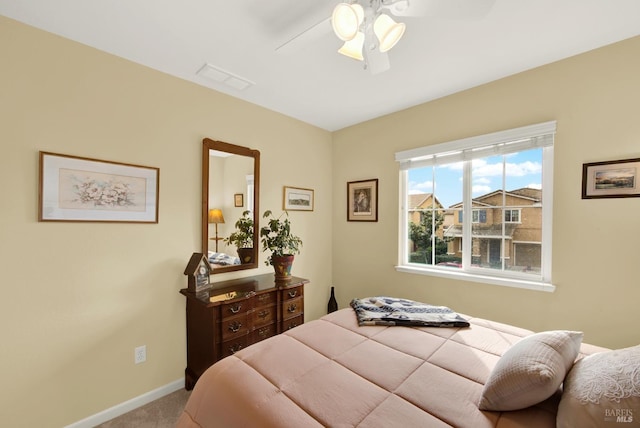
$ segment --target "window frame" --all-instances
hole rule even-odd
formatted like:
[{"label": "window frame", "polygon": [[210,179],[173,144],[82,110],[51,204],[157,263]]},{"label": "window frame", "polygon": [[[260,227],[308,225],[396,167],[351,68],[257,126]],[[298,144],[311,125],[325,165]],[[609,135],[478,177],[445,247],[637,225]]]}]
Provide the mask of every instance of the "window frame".
[{"label": "window frame", "polygon": [[[556,290],[551,278],[553,175],[553,149],[556,126],[556,121],[542,123],[419,148],[396,153],[395,158],[400,163],[398,259],[396,271],[504,286],[552,292]],[[506,147],[513,143],[510,153],[538,148],[542,148],[542,238],[541,243],[542,257],[540,275],[502,270],[493,271],[485,268],[474,268],[471,264],[471,235],[472,213],[478,208],[472,206],[471,190],[471,158],[464,157],[466,152],[476,150],[481,153],[488,147]],[[468,224],[467,231],[463,233],[462,244],[469,246],[462,254],[464,268],[454,269],[441,266],[410,263],[408,256],[408,193],[407,184],[408,170],[422,166],[444,164],[457,156],[464,159],[463,176],[463,224]],[[521,208],[514,208],[518,213],[518,224],[522,221]],[[506,223],[504,211],[501,220]],[[439,158],[444,159],[438,163]]]}]

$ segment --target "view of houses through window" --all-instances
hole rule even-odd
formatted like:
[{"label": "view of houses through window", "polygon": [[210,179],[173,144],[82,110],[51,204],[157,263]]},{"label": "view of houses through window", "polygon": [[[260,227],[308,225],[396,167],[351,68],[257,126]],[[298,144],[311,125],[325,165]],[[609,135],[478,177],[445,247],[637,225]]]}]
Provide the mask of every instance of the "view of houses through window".
[{"label": "view of houses through window", "polygon": [[[471,224],[470,267],[539,273],[542,263],[542,148],[509,154],[470,160],[471,188]],[[408,246],[409,262],[453,268],[461,268],[463,263],[464,209],[463,191],[464,175],[464,162],[410,169],[408,173]]]},{"label": "view of houses through window", "polygon": [[403,165],[402,171],[404,180],[406,233],[403,239],[405,265],[417,267],[421,266],[452,271],[463,271],[481,275],[494,274],[544,280],[545,251],[550,251],[550,235],[545,233],[543,220],[550,217],[549,210],[545,210],[545,204],[550,204],[550,199],[542,199],[551,183],[543,184],[543,168],[552,169],[552,138],[538,145],[536,138],[530,138],[510,149],[504,144],[493,144],[490,150],[471,148],[483,153],[499,153],[482,156],[474,152],[467,154],[462,150],[440,153],[424,160],[425,156],[409,158]]}]

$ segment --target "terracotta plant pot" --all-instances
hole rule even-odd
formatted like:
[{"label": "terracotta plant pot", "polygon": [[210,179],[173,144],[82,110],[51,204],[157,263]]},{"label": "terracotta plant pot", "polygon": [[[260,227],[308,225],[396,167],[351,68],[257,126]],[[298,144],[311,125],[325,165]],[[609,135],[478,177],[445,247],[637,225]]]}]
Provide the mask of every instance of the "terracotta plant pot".
[{"label": "terracotta plant pot", "polygon": [[272,256],[272,264],[274,268],[275,274],[275,280],[280,282],[287,281],[291,279],[291,268],[293,263],[294,257],[293,255],[286,255],[284,256]]}]

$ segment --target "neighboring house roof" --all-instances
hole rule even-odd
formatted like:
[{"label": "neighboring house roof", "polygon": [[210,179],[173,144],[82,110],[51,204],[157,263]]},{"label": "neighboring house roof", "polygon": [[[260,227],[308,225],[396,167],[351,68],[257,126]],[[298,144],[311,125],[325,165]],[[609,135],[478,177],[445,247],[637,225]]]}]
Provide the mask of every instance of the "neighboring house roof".
[{"label": "neighboring house roof", "polygon": [[[536,202],[541,202],[541,195],[542,191],[540,189],[530,188],[521,188],[505,192],[507,195],[520,198],[525,199]],[[475,204],[479,204],[487,206],[494,206],[490,203],[483,202],[483,200],[488,199],[494,196],[502,193],[502,190],[498,190],[482,195],[473,199],[472,202]],[[458,208],[462,206],[464,202],[460,202],[450,206],[449,208]]]},{"label": "neighboring house roof", "polygon": [[410,194],[408,200],[409,205],[409,209],[415,209],[426,208],[421,206],[428,201],[432,197],[434,197],[435,203],[436,206],[441,208],[443,205],[439,202],[438,198],[433,196],[433,193],[422,193],[420,194]]},{"label": "neighboring house roof", "polygon": [[[493,236],[498,237],[502,236],[502,224],[474,225],[472,233],[474,236],[489,237]],[[462,237],[462,225],[458,224],[448,227],[444,232],[444,237]],[[511,238],[518,224],[505,224],[504,236]]]}]

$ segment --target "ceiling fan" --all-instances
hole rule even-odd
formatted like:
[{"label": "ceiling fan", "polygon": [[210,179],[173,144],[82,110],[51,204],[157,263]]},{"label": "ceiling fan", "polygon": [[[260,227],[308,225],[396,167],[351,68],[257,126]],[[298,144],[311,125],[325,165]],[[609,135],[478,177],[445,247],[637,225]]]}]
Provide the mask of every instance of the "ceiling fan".
[{"label": "ceiling fan", "polygon": [[346,56],[363,62],[365,68],[375,75],[388,70],[390,65],[387,52],[402,38],[406,27],[404,23],[395,21],[390,15],[397,17],[420,17],[429,16],[447,19],[465,19],[482,17],[490,11],[496,0],[351,0],[336,5],[331,16],[298,34],[275,49],[279,52],[289,52],[306,43],[330,33],[332,29],[336,37],[345,43],[337,51]]}]

